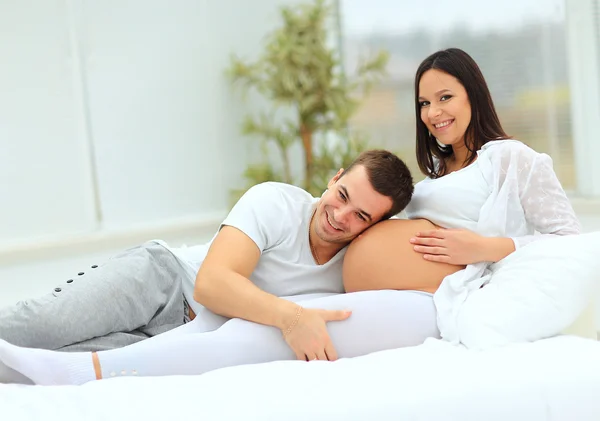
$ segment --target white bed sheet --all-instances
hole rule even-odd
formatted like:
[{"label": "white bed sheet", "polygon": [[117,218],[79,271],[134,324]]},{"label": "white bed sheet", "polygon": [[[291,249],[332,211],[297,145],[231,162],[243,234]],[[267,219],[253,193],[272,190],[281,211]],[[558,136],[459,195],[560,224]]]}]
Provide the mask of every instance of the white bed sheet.
[{"label": "white bed sheet", "polygon": [[258,421],[308,420],[349,421],[353,420],[488,421],[549,421],[600,421],[600,342],[576,337],[564,336],[491,351],[477,352],[456,348],[437,340],[429,340],[421,346],[375,353],[359,358],[340,360],[334,363],[290,361],[226,368],[198,376],[183,376],[111,379],[79,386],[46,387],[36,386],[0,385],[0,419],[29,421],[154,420],[177,421],[183,420]]}]

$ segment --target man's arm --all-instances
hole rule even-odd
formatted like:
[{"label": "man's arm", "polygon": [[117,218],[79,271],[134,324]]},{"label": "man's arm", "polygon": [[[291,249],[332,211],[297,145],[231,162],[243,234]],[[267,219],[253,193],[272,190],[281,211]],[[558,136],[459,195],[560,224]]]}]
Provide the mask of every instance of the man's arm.
[{"label": "man's arm", "polygon": [[349,311],[335,310],[305,309],[294,303],[265,292],[256,287],[248,278],[253,271],[260,257],[261,252],[255,242],[238,229],[230,226],[224,226],[216,236],[198,273],[195,284],[194,299],[215,313],[228,317],[245,319],[257,323],[274,326],[281,330],[286,341],[300,360],[337,360],[337,354],[326,329],[326,322],[346,320],[350,315]]},{"label": "man's arm", "polygon": [[253,284],[249,278],[259,260],[261,252],[256,244],[245,234],[236,228],[229,226],[223,226],[214,240],[200,269],[196,278],[194,296],[195,300],[217,314],[232,318],[240,318],[254,322],[277,327],[283,330],[292,324],[297,312],[298,305],[263,291]]}]

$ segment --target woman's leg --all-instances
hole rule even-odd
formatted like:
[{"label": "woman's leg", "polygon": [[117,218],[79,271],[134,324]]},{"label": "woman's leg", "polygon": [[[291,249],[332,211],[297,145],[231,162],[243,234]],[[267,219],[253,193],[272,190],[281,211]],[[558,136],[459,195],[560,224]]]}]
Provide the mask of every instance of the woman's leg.
[{"label": "woman's leg", "polygon": [[[156,336],[146,339],[146,341],[150,341],[154,345],[160,341],[172,341],[174,336],[190,334],[199,334],[216,330],[230,319],[224,317],[216,314],[205,308],[201,308],[196,315],[195,319],[183,325]],[[33,384],[31,380],[6,365],[1,357],[2,353],[2,340],[0,340],[0,383]],[[91,354],[84,352],[78,352],[79,356],[74,357],[64,361],[76,362],[77,361],[83,361],[83,365],[82,370],[87,373]],[[59,349],[62,353],[65,348]],[[27,351],[20,351],[21,354]],[[23,347],[20,349],[28,349]]]},{"label": "woman's leg", "polygon": [[[0,344],[0,358],[5,364],[22,373],[38,384],[81,384],[95,379],[97,374],[104,378],[127,376],[195,375],[229,366],[295,359],[294,352],[290,349],[277,328],[258,324],[238,319],[232,319],[213,332],[172,336],[171,340],[148,340],[120,349],[96,353],[100,373],[94,372],[91,353],[64,354],[48,351],[18,348],[7,344]],[[326,309],[352,309],[352,315],[346,321],[328,323],[329,333],[340,358],[361,356],[372,352],[421,344],[427,337],[439,337],[436,321],[436,313],[431,294],[409,291],[382,290],[343,294],[299,302],[303,307]]]}]

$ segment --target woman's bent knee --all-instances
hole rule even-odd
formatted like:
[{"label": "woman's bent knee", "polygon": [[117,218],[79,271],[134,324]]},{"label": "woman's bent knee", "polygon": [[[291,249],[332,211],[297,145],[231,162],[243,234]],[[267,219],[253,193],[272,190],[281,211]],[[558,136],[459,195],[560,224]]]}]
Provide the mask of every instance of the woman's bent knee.
[{"label": "woman's bent knee", "polygon": [[328,330],[339,357],[354,357],[380,351],[420,345],[428,338],[432,337],[439,338],[439,332],[436,319],[436,311],[432,295],[423,292],[409,291],[381,290],[350,293],[337,297],[333,300],[329,299],[315,300],[315,306],[327,307],[335,301],[334,307],[347,309],[352,311],[351,317],[343,321],[328,323]]}]

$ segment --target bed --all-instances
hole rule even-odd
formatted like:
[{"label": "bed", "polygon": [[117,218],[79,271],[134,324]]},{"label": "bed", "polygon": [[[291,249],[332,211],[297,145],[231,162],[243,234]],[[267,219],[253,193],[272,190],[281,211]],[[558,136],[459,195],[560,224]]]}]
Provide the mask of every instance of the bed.
[{"label": "bed", "polygon": [[221,369],[198,376],[118,378],[76,386],[50,386],[0,385],[0,411],[3,420],[37,421],[42,420],[81,421],[88,420],[130,421],[134,419],[155,420],[258,420],[262,421],[311,420],[349,421],[353,420],[490,421],[496,420],[557,421],[600,421],[600,341],[565,335],[526,344],[518,344],[487,351],[474,351],[452,346],[440,340],[430,339],[420,346],[374,353],[361,357],[330,362],[276,362]]},{"label": "bed", "polygon": [[[226,368],[196,376],[126,377],[88,383],[82,386],[52,386],[0,385],[0,414],[3,420],[35,421],[156,420],[280,421],[307,420],[348,421],[356,420],[481,421],[600,421],[600,343],[596,339],[593,298],[599,286],[600,260],[596,257],[600,242],[600,231],[590,234],[562,237],[548,241],[538,241],[516,251],[495,265],[484,288],[474,287],[454,317],[447,317],[445,324],[453,323],[443,341],[431,338],[419,346],[378,352],[360,357],[335,361],[283,361]],[[453,287],[473,288],[468,284]],[[453,342],[452,335],[461,339]]]}]

